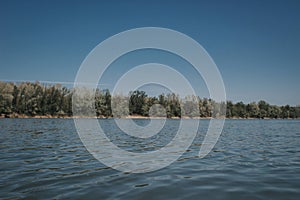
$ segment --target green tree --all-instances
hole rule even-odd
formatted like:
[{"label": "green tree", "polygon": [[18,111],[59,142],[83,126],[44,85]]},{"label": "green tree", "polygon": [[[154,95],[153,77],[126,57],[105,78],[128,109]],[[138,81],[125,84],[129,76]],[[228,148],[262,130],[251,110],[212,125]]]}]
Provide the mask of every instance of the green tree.
[{"label": "green tree", "polygon": [[232,114],[233,110],[233,106],[234,106],[232,102],[233,101],[227,101],[226,116],[228,118],[232,118],[233,116],[233,112]]},{"label": "green tree", "polygon": [[290,116],[290,106],[288,105],[284,106],[281,106],[281,109],[280,118],[285,119],[285,118],[289,118]]},{"label": "green tree", "polygon": [[146,98],[147,96],[145,92],[143,91],[135,90],[137,91],[130,92],[129,97],[130,95],[129,102],[129,109],[130,115],[144,115],[145,113],[144,109],[143,111],[143,106],[144,106],[146,102]]},{"label": "green tree", "polygon": [[260,115],[259,106],[254,102],[250,102],[252,103],[247,104],[246,109],[246,111],[248,115],[248,117],[254,118],[258,118]]},{"label": "green tree", "polygon": [[13,110],[13,106],[12,106],[13,101],[14,85],[12,83],[8,83],[0,82],[0,113],[7,114],[11,114]]},{"label": "green tree", "polygon": [[259,118],[263,118],[262,119],[266,117],[268,117],[269,107],[270,105],[264,101],[262,100],[258,102],[259,112],[260,112],[259,114]]}]

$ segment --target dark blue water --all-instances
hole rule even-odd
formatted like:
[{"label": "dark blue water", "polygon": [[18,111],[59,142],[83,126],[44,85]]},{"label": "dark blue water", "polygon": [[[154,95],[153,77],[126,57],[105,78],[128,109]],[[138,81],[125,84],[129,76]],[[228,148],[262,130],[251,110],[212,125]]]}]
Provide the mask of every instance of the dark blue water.
[{"label": "dark blue water", "polygon": [[[0,119],[0,157],[1,161],[0,170],[0,199],[7,199],[273,199],[298,199],[300,195],[300,120],[226,120],[225,127],[217,144],[211,153],[201,160],[197,157],[209,120],[202,120],[198,135],[189,150],[178,160],[164,169],[148,173],[140,174],[123,173],[105,166],[88,153],[78,136],[72,119]],[[108,137],[116,144],[127,150],[138,151],[149,151],[157,149],[166,144],[174,135],[174,131],[178,126],[179,120],[168,120],[162,132],[148,141],[132,140],[120,132],[111,119],[107,120],[100,120],[100,124],[106,127]],[[139,125],[148,124],[147,120],[138,120]]]}]

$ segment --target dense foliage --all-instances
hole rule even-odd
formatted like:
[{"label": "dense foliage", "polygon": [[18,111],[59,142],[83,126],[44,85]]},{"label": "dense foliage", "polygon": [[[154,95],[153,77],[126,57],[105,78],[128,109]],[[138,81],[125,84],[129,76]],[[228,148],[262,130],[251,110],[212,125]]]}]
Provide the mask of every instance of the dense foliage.
[{"label": "dense foliage", "polygon": [[[162,94],[157,97],[150,97],[143,91],[134,91],[130,93],[128,97],[120,96],[114,96],[113,98],[108,90],[97,90],[95,93],[95,108],[97,117],[117,117],[125,114],[147,116],[152,115],[156,116],[179,117],[187,116],[190,117],[216,117],[223,116],[219,109],[226,106],[226,118],[300,118],[300,106],[281,106],[271,105],[264,101],[255,102],[247,104],[242,102],[234,103],[230,101],[226,103],[218,103],[210,99],[191,96],[180,99],[178,95],[172,94]],[[22,115],[31,116],[72,116],[72,100],[73,90],[62,86],[58,84],[46,86],[39,83],[29,83],[29,82],[17,84],[12,83],[0,82],[0,116],[15,117]],[[159,109],[153,105],[159,105],[164,109]],[[112,113],[112,107],[115,109]],[[124,108],[129,109],[124,111]],[[127,101],[123,101],[125,98]]]}]

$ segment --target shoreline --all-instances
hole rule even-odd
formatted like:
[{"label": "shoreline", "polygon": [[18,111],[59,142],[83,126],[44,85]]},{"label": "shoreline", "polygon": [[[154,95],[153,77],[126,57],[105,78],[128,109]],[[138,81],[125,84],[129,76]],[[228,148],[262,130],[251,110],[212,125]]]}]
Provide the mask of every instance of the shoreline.
[{"label": "shoreline", "polygon": [[200,117],[190,117],[186,116],[180,117],[172,117],[168,118],[164,117],[150,117],[138,115],[130,115],[122,117],[113,117],[97,116],[99,117],[91,116],[93,117],[85,116],[62,116],[42,115],[37,115],[33,116],[16,114],[6,115],[1,114],[3,115],[0,115],[0,119],[8,118],[17,119],[17,118],[22,119],[81,119],[79,118],[88,119],[197,119],[201,120],[202,119],[206,120],[211,119],[224,119],[243,120],[253,120],[257,119],[262,120],[274,120],[278,119],[279,120],[286,119],[293,120],[300,119],[300,118],[240,118],[236,117],[230,118],[226,118]]}]

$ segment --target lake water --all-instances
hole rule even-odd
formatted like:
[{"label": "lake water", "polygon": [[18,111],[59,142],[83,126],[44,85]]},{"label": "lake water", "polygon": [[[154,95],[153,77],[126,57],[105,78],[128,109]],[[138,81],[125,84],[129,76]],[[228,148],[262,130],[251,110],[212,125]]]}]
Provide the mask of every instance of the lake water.
[{"label": "lake water", "polygon": [[[0,199],[144,199],[275,199],[298,199],[300,195],[300,120],[226,120],[224,129],[220,138],[212,152],[202,160],[197,157],[209,120],[201,120],[198,134],[188,151],[184,153],[182,157],[166,168],[148,173],[136,174],[120,172],[105,166],[88,153],[78,136],[72,119],[0,119],[0,135],[1,139],[0,148],[1,161],[0,170]],[[126,134],[122,134],[112,119],[104,119],[99,122],[105,129],[109,138],[117,145],[126,150],[136,152],[156,150],[167,144],[174,135],[179,124],[179,120],[168,120],[163,130],[157,135],[145,140],[129,138]],[[148,120],[136,120],[137,124],[146,125]]]}]

